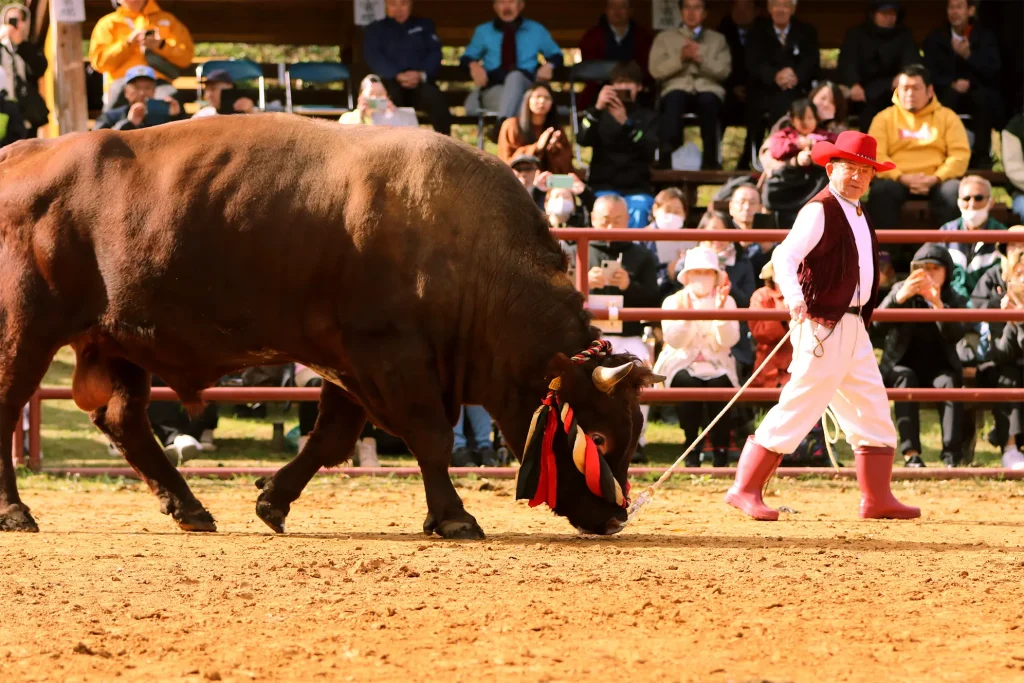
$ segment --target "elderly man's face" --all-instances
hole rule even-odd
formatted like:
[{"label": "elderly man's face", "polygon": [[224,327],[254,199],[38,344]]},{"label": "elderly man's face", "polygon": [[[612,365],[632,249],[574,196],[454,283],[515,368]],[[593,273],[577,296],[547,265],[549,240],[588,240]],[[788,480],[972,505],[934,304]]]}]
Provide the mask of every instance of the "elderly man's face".
[{"label": "elderly man's face", "polygon": [[613,26],[623,26],[628,23],[630,16],[630,0],[608,0],[606,6],[606,14],[609,24]]},{"label": "elderly man's face", "polygon": [[795,10],[793,0],[769,0],[768,9],[770,15],[775,26],[782,28],[788,25]]},{"label": "elderly man's face", "polygon": [[522,11],[524,4],[521,0],[494,0],[494,10],[497,15],[502,21],[509,22],[514,21]]},{"label": "elderly man's face", "polygon": [[623,201],[606,200],[600,197],[595,203],[592,213],[592,219],[593,227],[603,229],[624,229],[628,228],[629,218],[627,207]]},{"label": "elderly man's face", "polygon": [[690,29],[694,29],[700,26],[706,17],[706,13],[704,0],[684,0],[681,6],[680,12],[683,23]]},{"label": "elderly man's face", "polygon": [[386,0],[386,13],[388,17],[399,23],[404,23],[410,17],[412,8],[412,0]]},{"label": "elderly man's face", "polygon": [[124,95],[129,104],[134,104],[147,101],[155,96],[156,88],[156,82],[148,78],[137,78],[124,86]]},{"label": "elderly man's face", "polygon": [[954,28],[961,29],[967,25],[970,17],[974,15],[974,10],[966,0],[949,0],[947,4],[947,17],[949,22]]},{"label": "elderly man's face", "polygon": [[536,165],[527,163],[519,163],[513,169],[513,171],[527,190],[532,190],[538,169]]},{"label": "elderly man's face", "polygon": [[885,29],[891,29],[896,25],[898,17],[897,9],[891,8],[886,8],[873,13],[873,20],[876,26]]},{"label": "elderly man's face", "polygon": [[855,163],[847,160],[837,160],[826,165],[831,185],[844,197],[852,201],[857,201],[867,191],[875,172],[873,166]]},{"label": "elderly man's face", "polygon": [[756,188],[749,186],[742,186],[733,191],[729,204],[729,212],[737,226],[747,229],[751,228],[754,215],[760,211],[762,206],[759,193]]}]

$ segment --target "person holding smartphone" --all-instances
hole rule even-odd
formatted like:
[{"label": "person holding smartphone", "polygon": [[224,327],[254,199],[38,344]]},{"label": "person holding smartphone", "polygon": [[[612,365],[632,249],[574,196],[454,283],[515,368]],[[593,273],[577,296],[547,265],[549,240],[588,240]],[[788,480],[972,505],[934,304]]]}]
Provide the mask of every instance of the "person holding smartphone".
[{"label": "person holding smartphone", "polygon": [[373,73],[363,78],[360,87],[356,109],[342,114],[338,123],[349,125],[373,125],[373,115],[378,112],[392,112],[396,109],[389,97],[387,90],[381,78]]},{"label": "person holding smartphone", "polygon": [[251,98],[243,95],[236,97],[225,97],[225,91],[234,91],[234,82],[227,70],[217,69],[204,76],[203,81],[203,97],[208,104],[197,111],[192,118],[201,118],[214,115],[230,113],[247,114],[259,111]]},{"label": "person holding smartphone", "polygon": [[0,70],[6,78],[7,83],[0,88],[7,90],[7,99],[17,101],[17,107],[23,121],[24,137],[33,138],[37,136],[38,128],[48,122],[49,110],[39,92],[38,83],[47,70],[48,62],[42,49],[30,40],[31,14],[25,4],[15,3],[5,6],[0,14]]},{"label": "person holding smartphone", "polygon": [[105,111],[97,118],[93,130],[106,129],[131,130],[187,119],[178,100],[168,96],[160,98],[156,97],[156,75],[153,69],[147,66],[136,66],[126,71],[124,95],[129,104]]}]

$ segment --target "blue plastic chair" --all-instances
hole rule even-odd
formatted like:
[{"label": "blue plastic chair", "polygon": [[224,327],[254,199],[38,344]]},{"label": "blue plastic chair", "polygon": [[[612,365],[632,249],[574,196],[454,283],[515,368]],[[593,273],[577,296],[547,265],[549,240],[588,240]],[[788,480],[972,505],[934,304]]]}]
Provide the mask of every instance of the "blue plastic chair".
[{"label": "blue plastic chair", "polygon": [[[338,115],[354,108],[354,100],[350,69],[346,65],[336,62],[301,62],[286,66],[285,72],[285,81],[286,111],[290,113],[305,114]],[[301,105],[297,107],[293,105],[292,96],[292,79],[298,79],[302,81],[319,84],[344,83],[348,101],[348,110],[330,105]]]},{"label": "blue plastic chair", "polygon": [[219,70],[225,70],[235,82],[257,80],[259,88],[259,107],[262,111],[266,105],[265,81],[262,69],[256,62],[246,59],[230,60],[212,60],[198,65],[196,69],[197,83],[197,97],[201,97],[201,85],[203,74]]}]

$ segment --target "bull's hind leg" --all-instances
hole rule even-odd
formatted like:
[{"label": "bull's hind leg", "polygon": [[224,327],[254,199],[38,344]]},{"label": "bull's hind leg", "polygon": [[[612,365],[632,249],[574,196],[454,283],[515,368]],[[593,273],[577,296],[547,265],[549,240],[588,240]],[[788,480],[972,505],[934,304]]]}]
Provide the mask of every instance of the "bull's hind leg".
[{"label": "bull's hind leg", "polygon": [[283,533],[285,520],[290,510],[290,504],[297,499],[307,484],[320,468],[338,466],[347,459],[365,425],[367,418],[364,410],[345,390],[326,381],[321,391],[317,420],[306,444],[298,456],[275,473],[272,477],[259,479],[256,484],[262,491],[258,498],[256,512],[260,519],[276,532]]},{"label": "bull's hind leg", "polygon": [[216,531],[214,518],[194,496],[183,477],[168,460],[156,440],[147,416],[147,409],[150,393],[150,376],[143,368],[122,359],[106,360],[110,381],[110,397],[106,404],[90,412],[92,421],[123,453],[127,461],[160,500],[161,512],[171,515],[180,528],[186,531]]}]

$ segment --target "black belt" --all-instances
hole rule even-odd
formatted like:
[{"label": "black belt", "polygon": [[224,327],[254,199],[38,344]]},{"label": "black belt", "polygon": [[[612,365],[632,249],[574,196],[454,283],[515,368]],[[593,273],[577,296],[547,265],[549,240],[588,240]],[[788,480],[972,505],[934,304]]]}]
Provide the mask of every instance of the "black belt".
[{"label": "black belt", "polygon": [[851,307],[846,309],[845,313],[849,314],[853,314],[859,317],[861,317],[862,307]]}]

